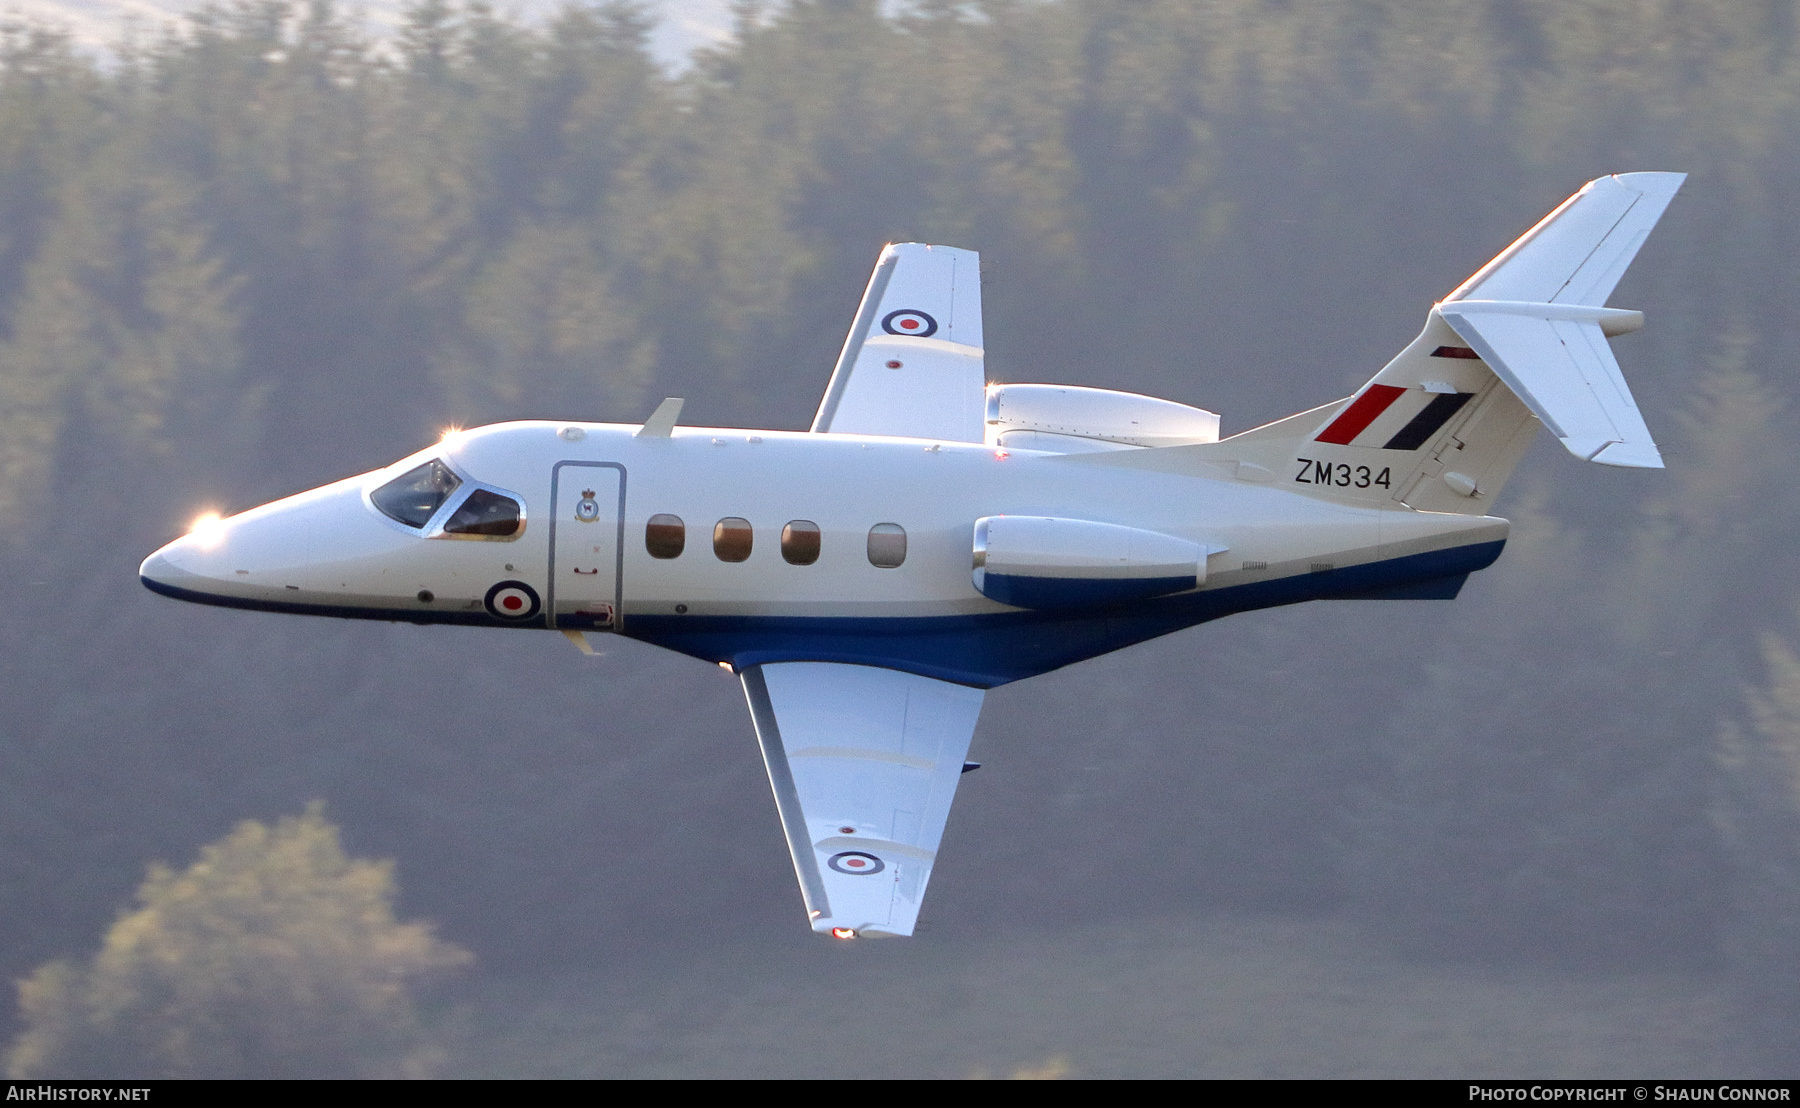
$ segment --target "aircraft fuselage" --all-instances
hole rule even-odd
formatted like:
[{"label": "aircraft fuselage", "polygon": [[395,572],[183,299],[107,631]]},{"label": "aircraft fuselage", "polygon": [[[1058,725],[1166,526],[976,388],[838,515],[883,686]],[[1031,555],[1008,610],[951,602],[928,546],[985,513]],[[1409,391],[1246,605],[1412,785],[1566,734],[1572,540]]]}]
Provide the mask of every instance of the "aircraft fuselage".
[{"label": "aircraft fuselage", "polygon": [[[1454,595],[1464,576],[1497,558],[1508,530],[1503,518],[1349,506],[1266,483],[1084,463],[1082,457],[920,439],[683,427],[667,437],[640,437],[634,425],[517,422],[460,432],[392,466],[302,493],[203,527],[150,556],[141,573],[150,588],[177,598],[248,609],[415,622],[615,632],[736,668],[786,660],[871,664],[989,688],[1233,612],[1313,599]],[[1130,527],[1190,540],[1209,549],[1199,587],[1149,599],[1048,610],[1018,608],[984,596],[971,581],[975,521],[996,516],[1062,517]],[[410,526],[380,511],[370,496],[387,483],[436,458],[462,483],[425,526]],[[514,535],[432,536],[471,484],[519,502],[522,517]]]}]

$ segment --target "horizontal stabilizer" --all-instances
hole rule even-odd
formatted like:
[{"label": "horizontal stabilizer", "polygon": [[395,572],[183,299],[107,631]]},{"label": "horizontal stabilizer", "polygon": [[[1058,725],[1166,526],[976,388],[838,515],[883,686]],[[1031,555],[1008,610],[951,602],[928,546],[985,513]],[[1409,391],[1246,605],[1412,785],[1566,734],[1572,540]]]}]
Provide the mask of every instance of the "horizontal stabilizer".
[{"label": "horizontal stabilizer", "polygon": [[1559,440],[1576,456],[1603,464],[1643,468],[1662,468],[1663,462],[1608,343],[1605,332],[1629,327],[1637,314],[1615,309],[1545,303],[1462,300],[1439,305],[1434,311],[1460,336]]}]

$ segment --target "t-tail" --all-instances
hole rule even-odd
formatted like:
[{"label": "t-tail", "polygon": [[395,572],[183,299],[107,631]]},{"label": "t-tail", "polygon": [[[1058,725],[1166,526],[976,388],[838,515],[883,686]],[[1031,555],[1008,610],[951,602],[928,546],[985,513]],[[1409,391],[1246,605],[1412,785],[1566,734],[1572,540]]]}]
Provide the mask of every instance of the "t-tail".
[{"label": "t-tail", "polygon": [[1541,424],[1578,457],[1607,465],[1661,469],[1663,461],[1607,341],[1643,326],[1643,313],[1603,306],[1686,177],[1684,173],[1640,172],[1599,178],[1581,189],[1431,309],[1422,333],[1354,395],[1203,447],[1175,448],[1215,464],[1229,460],[1243,476],[1251,475],[1316,495],[1368,505],[1397,502],[1418,510],[1485,515]]}]

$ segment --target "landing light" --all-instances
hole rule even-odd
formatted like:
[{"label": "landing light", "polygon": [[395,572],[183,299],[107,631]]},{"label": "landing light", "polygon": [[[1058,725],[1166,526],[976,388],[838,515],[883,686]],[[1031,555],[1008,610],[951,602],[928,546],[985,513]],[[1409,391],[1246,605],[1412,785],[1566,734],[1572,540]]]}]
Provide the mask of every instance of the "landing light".
[{"label": "landing light", "polygon": [[855,938],[857,934],[856,930],[852,928],[842,927],[831,929],[831,933],[834,938],[846,940]]},{"label": "landing light", "polygon": [[210,510],[202,513],[193,520],[188,533],[204,547],[212,547],[223,537],[225,530],[221,513]]}]

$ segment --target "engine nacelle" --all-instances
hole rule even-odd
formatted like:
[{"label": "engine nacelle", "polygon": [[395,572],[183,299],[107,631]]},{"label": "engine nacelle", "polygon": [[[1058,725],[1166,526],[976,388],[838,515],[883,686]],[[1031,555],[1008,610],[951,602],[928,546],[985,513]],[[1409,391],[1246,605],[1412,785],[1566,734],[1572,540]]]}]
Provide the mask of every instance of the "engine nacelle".
[{"label": "engine nacelle", "polygon": [[1223,547],[1210,547],[1166,534],[1118,525],[1064,518],[1002,515],[979,518],[974,529],[973,584],[987,598],[1012,606],[1039,609],[1095,606],[1149,598],[1192,589],[1204,582],[1207,556]]},{"label": "engine nacelle", "polygon": [[1219,437],[1219,417],[1216,413],[1167,400],[1126,392],[1074,386],[1041,384],[1006,384],[987,387],[986,440],[992,445],[1070,453],[1217,442]]}]

